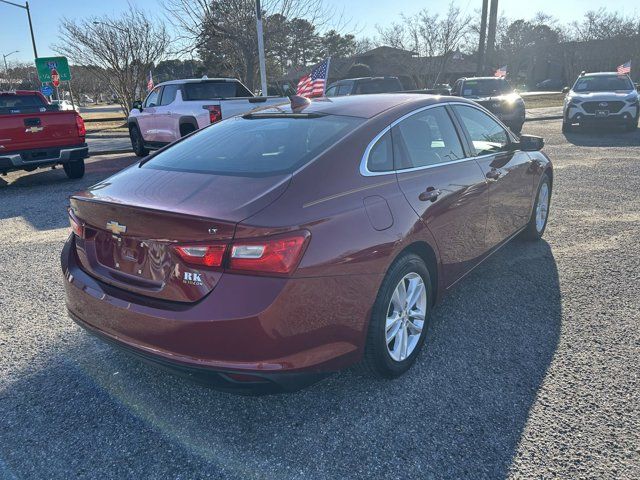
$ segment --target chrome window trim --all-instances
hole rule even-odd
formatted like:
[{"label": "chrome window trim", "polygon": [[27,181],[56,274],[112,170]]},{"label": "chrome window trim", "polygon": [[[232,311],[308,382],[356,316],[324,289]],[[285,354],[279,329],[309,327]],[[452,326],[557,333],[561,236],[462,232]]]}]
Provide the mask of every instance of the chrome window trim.
[{"label": "chrome window trim", "polygon": [[[397,124],[414,115],[429,109],[439,107],[445,107],[448,105],[459,105],[466,106],[477,109],[491,118],[497,121],[500,126],[504,128],[501,121],[492,114],[481,107],[471,103],[461,102],[447,102],[421,107],[402,116],[394,121],[375,136],[367,146],[360,162],[360,173],[362,176],[369,177],[394,174],[418,171],[437,167],[480,159],[495,155],[500,152],[493,153],[477,156],[465,157],[461,159],[416,167],[376,172],[368,170],[368,161],[370,152],[380,139]],[[508,129],[504,129],[508,138],[513,141]],[[452,124],[457,133],[457,127],[452,120]]]}]

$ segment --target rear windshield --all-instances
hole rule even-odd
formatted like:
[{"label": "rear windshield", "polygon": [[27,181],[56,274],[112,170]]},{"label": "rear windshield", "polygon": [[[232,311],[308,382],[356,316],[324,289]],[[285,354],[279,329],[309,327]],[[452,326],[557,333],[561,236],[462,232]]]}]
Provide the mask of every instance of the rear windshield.
[{"label": "rear windshield", "polygon": [[211,81],[207,82],[187,83],[183,86],[184,96],[186,100],[209,100],[221,98],[253,97],[252,93],[248,90],[239,82],[222,82]]},{"label": "rear windshield", "polygon": [[353,117],[339,116],[305,117],[297,118],[283,116],[282,118],[264,117],[245,118],[237,117],[212,125],[159,153],[143,164],[141,168],[241,176],[267,176],[290,173],[301,167],[362,123],[363,119]]},{"label": "rear windshield", "polygon": [[614,91],[624,91],[633,90],[633,84],[627,76],[619,75],[613,75],[609,76],[595,76],[578,78],[573,88],[573,92],[591,92]]},{"label": "rear windshield", "polygon": [[380,79],[364,80],[357,83],[356,91],[355,94],[368,94],[392,92],[402,90],[398,80],[390,78],[388,79]]},{"label": "rear windshield", "polygon": [[500,95],[509,93],[513,90],[508,82],[502,79],[479,79],[477,80],[467,80],[463,82],[462,95],[464,97],[482,97]]},{"label": "rear windshield", "polygon": [[42,98],[36,95],[27,95],[5,94],[0,96],[0,111],[3,113],[19,113],[23,111],[40,111],[40,109],[57,109],[57,106],[54,108],[43,101]]}]

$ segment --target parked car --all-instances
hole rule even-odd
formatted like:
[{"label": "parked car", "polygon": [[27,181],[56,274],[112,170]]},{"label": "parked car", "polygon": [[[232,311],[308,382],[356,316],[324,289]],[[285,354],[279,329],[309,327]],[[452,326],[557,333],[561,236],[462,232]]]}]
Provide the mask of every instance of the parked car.
[{"label": "parked car", "polygon": [[471,101],[452,97],[405,94],[336,97],[331,102],[294,98],[291,106],[279,106],[229,119],[197,132],[71,198],[70,220],[73,231],[61,253],[67,306],[72,318],[92,333],[145,358],[204,379],[219,388],[244,392],[293,390],[358,361],[375,376],[390,378],[401,375],[412,365],[424,343],[433,305],[452,286],[515,235],[537,241],[546,229],[554,173],[540,137],[522,135],[519,139],[482,107]]},{"label": "parked car", "polygon": [[59,110],[66,111],[70,111],[77,110],[77,106],[75,109],[74,107],[70,101],[66,100],[52,100],[51,103],[53,105],[57,105],[59,109]]},{"label": "parked car", "polygon": [[621,75],[615,72],[583,73],[577,79],[572,88],[565,90],[566,95],[563,105],[563,115],[562,132],[568,132],[573,130],[574,126],[610,124],[608,125],[622,125],[629,131],[635,131],[638,127],[640,108],[638,92],[628,75]]},{"label": "parked car", "polygon": [[325,97],[331,97],[364,94],[385,93],[402,91],[403,87],[398,77],[363,77],[359,78],[355,78],[339,80],[329,85],[326,90]]},{"label": "parked car", "polygon": [[152,150],[160,148],[198,129],[224,119],[245,113],[254,108],[283,102],[288,99],[281,97],[255,97],[239,80],[231,78],[207,78],[198,79],[176,80],[161,83],[151,91],[143,102],[135,101],[128,118],[129,133],[134,152],[137,156],[144,157]]},{"label": "parked car", "polygon": [[471,99],[488,109],[510,128],[514,133],[518,134],[521,132],[525,119],[526,113],[524,100],[511,86],[505,78],[487,77],[475,77],[471,78],[462,78],[457,80],[454,85],[451,94],[455,96]]},{"label": "parked car", "polygon": [[89,155],[85,137],[86,130],[82,117],[75,111],[62,111],[56,106],[51,105],[41,93],[36,91],[18,90],[20,91],[0,92],[0,173],[5,174],[10,171],[20,170],[31,171],[44,167],[50,167],[61,164],[67,176],[72,179],[81,178],[84,174],[84,159]]},{"label": "parked car", "polygon": [[536,84],[536,90],[541,91],[556,91],[560,92],[564,88],[566,84],[563,80],[559,79],[546,79]]}]

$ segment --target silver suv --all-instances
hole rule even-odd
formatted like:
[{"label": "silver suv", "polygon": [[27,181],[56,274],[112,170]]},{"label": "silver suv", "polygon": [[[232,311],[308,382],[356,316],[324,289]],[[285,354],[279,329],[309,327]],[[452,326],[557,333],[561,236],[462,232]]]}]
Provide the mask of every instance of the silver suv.
[{"label": "silver suv", "polygon": [[628,75],[624,75],[613,72],[602,72],[598,73],[582,73],[564,98],[562,132],[571,132],[575,124],[582,125],[606,124],[623,125],[629,132],[637,129],[640,110],[638,93]]}]

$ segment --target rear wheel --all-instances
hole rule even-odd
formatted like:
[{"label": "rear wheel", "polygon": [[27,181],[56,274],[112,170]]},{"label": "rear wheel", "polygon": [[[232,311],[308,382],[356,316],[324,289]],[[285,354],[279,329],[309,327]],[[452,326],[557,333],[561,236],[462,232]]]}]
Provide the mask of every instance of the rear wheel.
[{"label": "rear wheel", "polygon": [[548,175],[544,173],[539,185],[535,203],[531,217],[522,235],[523,239],[532,241],[540,239],[544,233],[547,224],[551,195],[551,183]]},{"label": "rear wheel", "polygon": [[563,121],[562,126],[562,132],[564,133],[568,133],[573,131],[573,127],[570,123]]},{"label": "rear wheel", "polygon": [[396,260],[385,276],[375,301],[369,326],[362,365],[368,372],[376,376],[386,378],[394,378],[404,373],[411,367],[424,343],[427,327],[430,321],[432,298],[433,293],[429,271],[423,261],[415,254],[405,254]]},{"label": "rear wheel", "polygon": [[626,130],[629,132],[634,132],[638,127],[638,121],[636,120],[637,121],[633,121],[625,125]]},{"label": "rear wheel", "polygon": [[85,164],[83,159],[77,160],[70,162],[64,163],[63,166],[65,173],[69,179],[78,179],[83,177],[85,172]]},{"label": "rear wheel", "polygon": [[149,150],[144,147],[144,141],[139,129],[136,125],[132,125],[129,129],[131,142],[133,150],[136,156],[140,157],[144,157],[149,154]]}]

